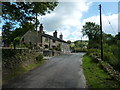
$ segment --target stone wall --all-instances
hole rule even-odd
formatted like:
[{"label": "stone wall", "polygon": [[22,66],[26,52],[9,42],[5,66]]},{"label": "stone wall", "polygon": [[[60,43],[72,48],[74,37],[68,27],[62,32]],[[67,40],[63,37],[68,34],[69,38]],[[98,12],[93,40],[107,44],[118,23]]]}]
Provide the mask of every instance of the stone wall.
[{"label": "stone wall", "polygon": [[118,81],[120,84],[120,72],[116,71],[111,65],[106,62],[105,62],[98,57],[96,56],[90,55],[90,58],[91,56],[93,60],[97,63],[99,63],[101,68],[106,72],[114,79]]},{"label": "stone wall", "polygon": [[43,52],[33,50],[25,49],[15,49],[17,50],[11,49],[2,49],[2,73],[3,75],[7,74],[12,70],[14,70],[21,67],[25,67],[30,65],[31,64],[37,63],[36,62],[36,57],[41,53]]},{"label": "stone wall", "polygon": [[43,53],[44,56],[53,56],[52,50],[44,50]]},{"label": "stone wall", "polygon": [[61,52],[60,51],[50,50],[44,50],[43,53],[44,56],[57,56],[61,54]]}]

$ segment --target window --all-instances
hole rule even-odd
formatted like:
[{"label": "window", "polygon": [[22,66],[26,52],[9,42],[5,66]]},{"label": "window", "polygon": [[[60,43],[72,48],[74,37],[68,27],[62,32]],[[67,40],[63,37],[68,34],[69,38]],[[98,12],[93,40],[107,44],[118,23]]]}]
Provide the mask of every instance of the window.
[{"label": "window", "polygon": [[48,38],[45,38],[45,42],[48,42]]},{"label": "window", "polygon": [[55,47],[57,46],[52,46],[53,49],[57,48]]},{"label": "window", "polygon": [[22,42],[24,42],[24,38],[22,38]]},{"label": "window", "polygon": [[55,43],[55,40],[53,38],[53,43]]},{"label": "window", "polygon": [[48,45],[44,45],[46,49],[47,47],[48,49]]}]

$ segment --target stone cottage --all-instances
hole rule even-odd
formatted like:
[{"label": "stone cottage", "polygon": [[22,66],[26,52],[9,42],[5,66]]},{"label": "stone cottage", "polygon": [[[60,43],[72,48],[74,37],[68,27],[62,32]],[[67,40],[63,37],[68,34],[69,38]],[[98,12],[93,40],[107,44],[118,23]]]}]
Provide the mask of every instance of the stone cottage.
[{"label": "stone cottage", "polygon": [[63,40],[63,35],[61,35],[63,34],[59,35],[59,39],[57,36],[57,32],[55,29],[55,33],[54,31],[53,36],[49,35],[44,33],[43,29],[43,25],[41,23],[39,31],[34,31],[36,30],[32,31],[34,30],[30,30],[23,35],[20,41],[22,45],[23,44],[27,44],[26,43],[28,44],[37,45],[43,48],[43,49],[52,50],[61,51],[63,53],[70,53],[70,50],[69,45],[70,47],[69,43]]}]

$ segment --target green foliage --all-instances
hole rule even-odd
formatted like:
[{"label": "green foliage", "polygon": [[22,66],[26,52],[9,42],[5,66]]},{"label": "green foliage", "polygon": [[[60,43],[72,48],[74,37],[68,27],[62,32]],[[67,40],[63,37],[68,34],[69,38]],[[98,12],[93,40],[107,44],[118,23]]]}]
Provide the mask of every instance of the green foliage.
[{"label": "green foliage", "polygon": [[60,51],[61,51],[61,45],[59,44],[56,48],[55,46],[55,50]]},{"label": "green foliage", "polygon": [[88,55],[94,55],[100,57],[100,50],[98,49],[88,49],[87,54]]},{"label": "green foliage", "polygon": [[87,45],[87,41],[82,40],[84,41],[78,40],[77,41],[71,42],[70,47],[71,51],[74,52],[86,52],[87,51],[87,47],[86,49]]},{"label": "green foliage", "polygon": [[40,54],[36,57],[36,61],[39,62],[43,60],[43,56],[44,55]]},{"label": "green foliage", "polygon": [[88,47],[89,50],[91,48],[95,49],[99,49],[100,47],[100,43],[98,43],[93,40],[89,40]]},{"label": "green foliage", "polygon": [[118,39],[117,44],[118,50],[117,48],[118,52],[117,51],[118,54],[117,55],[120,59],[120,54],[119,56],[120,52],[120,39],[119,41]]},{"label": "green foliage", "polygon": [[66,41],[70,44],[71,44],[71,41],[70,40]]},{"label": "green foliage", "polygon": [[[108,63],[113,66],[113,68],[119,71],[120,71],[119,66],[120,68],[120,58],[119,60],[120,56],[119,54],[120,52],[120,46],[119,48],[120,44],[120,40],[118,39],[119,35],[119,34],[114,37],[110,34],[107,34],[103,33],[103,60],[107,62]],[[93,47],[97,48],[96,47],[98,43],[94,43],[94,41],[90,42],[92,41],[89,41],[90,46],[93,46],[89,48],[91,49],[88,49],[88,50],[87,54],[90,55],[94,55],[100,57],[101,57],[101,54],[99,53],[101,53],[99,48],[97,49],[92,49]]]},{"label": "green foliage", "polygon": [[20,37],[24,35],[28,30],[32,29],[32,27],[29,27],[31,26],[26,23],[26,26],[22,26],[22,28],[16,28],[13,32],[12,30],[12,34],[11,37],[13,42],[14,38],[18,37],[19,36]]},{"label": "green foliage", "polygon": [[30,47],[30,44],[29,43],[25,43],[25,45],[24,46],[28,48]]},{"label": "green foliage", "polygon": [[40,15],[46,15],[44,14],[49,13],[54,10],[54,8],[59,4],[56,2],[11,2],[13,3],[9,2],[4,2],[2,3],[3,11],[3,17],[4,19],[8,19],[12,21],[13,20],[21,23],[21,24],[25,22],[31,21],[35,21],[36,18],[35,17],[37,12],[39,16]]},{"label": "green foliage", "polygon": [[95,40],[96,35],[100,34],[99,25],[96,24],[92,22],[86,22],[84,26],[83,27],[82,31],[83,35],[87,35],[89,39],[90,40],[94,38]]},{"label": "green foliage", "polygon": [[112,52],[104,52],[104,58],[103,56],[104,61],[106,61],[112,65],[112,67],[113,65],[115,69],[116,67],[117,69],[119,62],[118,60]]},{"label": "green foliage", "polygon": [[[44,15],[47,13],[49,13],[54,10],[54,9],[58,4],[58,2],[2,2],[2,12],[3,10],[2,14],[4,21],[6,21],[5,25],[3,25],[3,39],[5,43],[6,46],[9,46],[11,42],[13,42],[16,37],[24,35],[25,32],[29,30],[34,30],[36,25],[37,27],[39,23],[40,23],[36,16],[37,13],[37,16]],[[20,26],[20,28],[15,29],[17,28],[14,26]],[[10,30],[13,30],[13,32],[10,32]]]},{"label": "green foliage", "polygon": [[[83,26],[82,33],[83,33],[83,36],[87,35],[89,39],[88,48],[99,48],[99,43],[100,43],[100,37],[99,37],[100,35],[99,25],[96,24],[92,22],[86,22],[86,24]],[[93,42],[95,45],[93,45]],[[97,45],[95,46],[95,45]],[[94,47],[93,47],[94,46]]]},{"label": "green foliage", "polygon": [[70,45],[70,47],[75,47],[75,44],[72,42]]},{"label": "green foliage", "polygon": [[12,37],[10,29],[11,31],[12,27],[11,24],[12,26],[12,24],[8,22],[6,22],[5,25],[3,25],[2,31],[3,29],[2,34],[2,39],[4,40],[5,44],[5,45],[9,46],[11,41],[11,35]]},{"label": "green foliage", "polygon": [[111,76],[109,75],[105,72],[104,73],[104,69],[103,71],[99,66],[99,64],[97,64],[94,62],[93,62],[91,58],[85,55],[82,60],[83,62],[82,67],[83,65],[84,74],[87,80],[88,87],[91,88],[120,88],[120,85],[118,84],[119,83],[111,79],[113,78],[109,77]]},{"label": "green foliage", "polygon": [[16,37],[16,39],[15,37],[13,42],[18,45],[19,43],[20,37]]},{"label": "green foliage", "polygon": [[77,53],[80,52],[86,52],[88,50],[85,48],[78,48],[80,47],[76,48],[76,46],[73,50],[73,52]]},{"label": "green foliage", "polygon": [[116,40],[118,40],[110,34],[107,34],[103,33],[103,44],[104,44],[108,43],[106,44],[111,45],[116,44]]},{"label": "green foliage", "polygon": [[103,59],[114,67],[114,69],[119,70],[120,71],[119,69],[120,65],[120,61],[119,57],[120,59],[119,51],[120,53],[119,49],[119,45],[118,47],[119,43],[119,40],[116,42],[118,42],[115,46],[115,43],[114,45],[110,45],[106,44],[104,46],[104,50],[103,57],[104,55]]},{"label": "green foliage", "polygon": [[115,36],[116,40],[120,40],[120,32],[117,32],[119,33]]},{"label": "green foliage", "polygon": [[51,50],[55,50],[52,48],[48,49]]}]

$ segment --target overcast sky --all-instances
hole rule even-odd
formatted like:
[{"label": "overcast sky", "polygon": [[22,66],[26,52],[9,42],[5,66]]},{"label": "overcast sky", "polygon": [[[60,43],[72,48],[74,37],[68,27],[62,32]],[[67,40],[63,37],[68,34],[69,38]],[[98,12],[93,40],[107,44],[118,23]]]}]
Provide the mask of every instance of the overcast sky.
[{"label": "overcast sky", "polygon": [[[103,5],[102,6],[102,14],[103,26],[103,30],[105,33],[109,33],[113,35],[117,34],[118,32],[118,2],[95,2],[83,0],[80,1],[82,2],[60,2],[58,6],[56,7],[54,11],[49,14],[46,15],[41,17],[40,15],[39,20],[43,23],[44,29],[48,34],[53,35],[53,33],[56,29],[58,33],[58,38],[60,33],[64,34],[63,35],[64,40],[72,40],[70,41],[80,40],[81,38],[85,40],[89,39],[86,37],[82,37],[81,28],[82,30],[82,26],[86,23],[85,22],[91,21],[89,22],[94,22],[98,24],[99,24],[99,4]],[[109,23],[110,21],[110,25]]]}]

